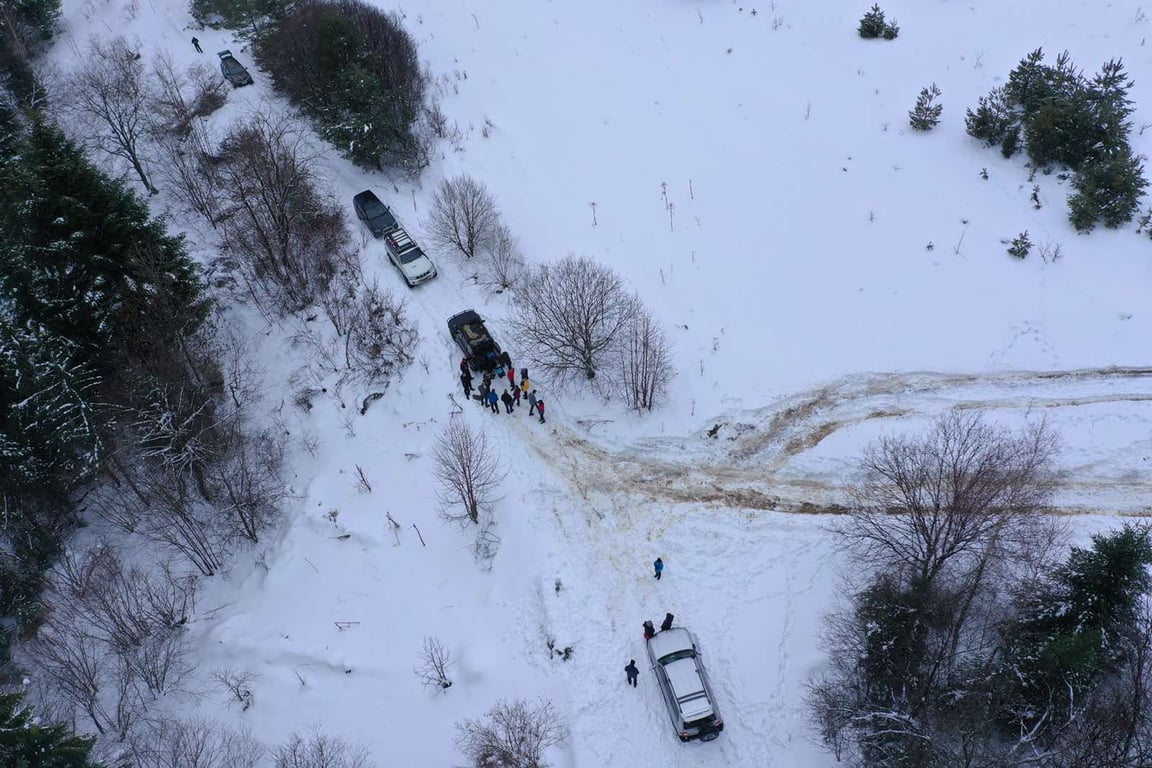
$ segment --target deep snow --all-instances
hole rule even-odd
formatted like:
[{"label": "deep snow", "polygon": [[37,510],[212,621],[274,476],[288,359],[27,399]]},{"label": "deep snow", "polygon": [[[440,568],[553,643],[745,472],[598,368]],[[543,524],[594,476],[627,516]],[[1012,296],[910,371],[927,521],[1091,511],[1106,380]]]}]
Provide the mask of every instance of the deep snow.
[{"label": "deep snow", "polygon": [[[456,354],[443,321],[468,306],[480,311],[516,360],[521,350],[503,327],[509,301],[478,292],[459,261],[434,253],[441,276],[408,294],[375,241],[365,243],[365,265],[409,300],[423,337],[416,364],[348,432],[342,424],[363,393],[348,390],[304,414],[291,406],[292,378],[302,361],[281,327],[264,328],[244,311],[235,313],[266,369],[270,408],[278,405],[297,442],[288,521],[278,536],[208,587],[195,628],[204,690],[212,668],[228,664],[259,673],[253,709],[240,713],[215,692],[184,708],[249,726],[270,745],[314,724],[370,746],[380,765],[457,765],[453,723],[480,714],[499,698],[550,696],[571,729],[556,766],[833,766],[814,741],[803,708],[804,683],[820,663],[820,617],[837,599],[840,563],[825,517],[791,511],[834,502],[854,454],[877,433],[918,428],[948,407],[982,408],[1011,424],[1046,416],[1063,434],[1069,481],[1061,506],[1104,516],[1079,519],[1083,531],[1108,526],[1110,514],[1147,512],[1151,375],[1146,366],[1150,242],[1129,229],[1078,237],[1065,220],[1066,183],[1038,174],[1043,208],[1033,209],[1026,169],[964,136],[963,114],[1033,48],[1070,52],[1088,72],[1119,56],[1136,79],[1137,131],[1148,116],[1149,25],[1138,4],[1041,0],[884,3],[902,29],[894,42],[862,42],[854,30],[869,2],[544,1],[412,0],[398,8],[438,81],[445,111],[464,132],[458,149],[448,144],[417,186],[360,171],[328,151],[323,170],[351,218],[351,194],[373,186],[419,242],[431,188],[444,176],[466,171],[489,185],[532,262],[585,253],[617,268],[671,332],[679,371],[666,407],[640,417],[585,393],[546,393],[549,424],[468,407],[458,416],[489,433],[509,471],[495,515],[501,546],[490,573],[473,563],[469,537],[439,520],[429,467],[434,437],[454,412]],[[283,110],[244,44],[226,32],[193,30],[181,0],[65,1],[65,31],[51,58],[66,69],[89,35],[135,35],[145,57],[167,49],[179,62],[215,64],[214,51],[229,47],[256,76],[256,86],[231,92],[215,126],[257,110]],[[644,658],[639,624],[671,611],[700,638],[728,729],[714,744],[681,746],[675,739],[648,671],[636,692],[625,687],[623,665]],[[453,687],[443,696],[422,689],[413,672],[424,636],[440,637],[457,658]],[[924,136],[908,130],[906,114],[920,88],[934,81],[943,89],[944,123]],[[1007,257],[1006,242],[1025,229],[1036,243],[1062,246],[1058,263]],[[197,257],[212,257],[211,235],[188,221]],[[574,650],[567,663],[549,655],[547,640]],[[371,494],[354,488],[357,464],[373,483]],[[1152,152],[1152,132],[1132,137],[1137,151]],[[658,554],[669,566],[659,583],[649,569]],[[305,434],[319,440],[315,457],[302,448]]]}]

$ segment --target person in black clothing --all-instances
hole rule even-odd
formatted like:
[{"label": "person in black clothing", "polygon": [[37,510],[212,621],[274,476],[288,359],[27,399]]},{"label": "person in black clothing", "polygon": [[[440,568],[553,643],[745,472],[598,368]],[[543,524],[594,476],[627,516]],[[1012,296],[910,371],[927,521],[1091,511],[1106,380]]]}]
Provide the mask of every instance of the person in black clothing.
[{"label": "person in black clothing", "polygon": [[672,613],[667,613],[666,616],[661,625],[661,631],[670,630],[672,627],[674,617]]},{"label": "person in black clothing", "polygon": [[644,634],[645,640],[649,640],[655,635],[656,631],[653,624],[650,620],[646,620],[648,621],[643,622]]},{"label": "person in black clothing", "polygon": [[192,37],[191,41],[195,49],[198,53],[202,53],[202,49],[199,41],[196,37]]},{"label": "person in black clothing", "polygon": [[513,413],[513,399],[510,393],[506,389],[500,398],[503,403],[507,413]]},{"label": "person in black clothing", "polygon": [[466,399],[471,397],[472,379],[468,373],[464,373],[459,377],[464,391],[464,395]]},{"label": "person in black clothing", "polygon": [[633,658],[625,668],[627,679],[627,683],[632,685],[633,687],[637,687],[637,682],[639,671],[635,664],[635,660]]},{"label": "person in black clothing", "polygon": [[462,374],[470,374],[469,360],[467,357],[463,357],[460,363],[460,369]]}]

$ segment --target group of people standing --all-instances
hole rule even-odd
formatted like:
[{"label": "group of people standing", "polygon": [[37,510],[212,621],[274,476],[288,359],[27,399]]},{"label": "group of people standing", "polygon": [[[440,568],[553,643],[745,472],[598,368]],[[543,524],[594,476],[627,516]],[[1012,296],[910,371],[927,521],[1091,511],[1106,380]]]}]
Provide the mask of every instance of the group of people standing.
[{"label": "group of people standing", "polygon": [[[636,688],[639,671],[633,658],[625,668],[627,683]],[[643,631],[645,641],[649,641],[655,636],[657,631],[651,619],[643,622]],[[671,613],[667,613],[660,627],[660,631],[665,631],[671,629],[673,625],[674,615]]]},{"label": "group of people standing", "polygon": [[[493,413],[500,413],[500,405],[503,404],[505,413],[512,414],[515,408],[520,406],[522,399],[527,401],[530,415],[538,415],[540,423],[545,423],[545,404],[542,398],[538,397],[536,391],[531,385],[527,368],[520,369],[520,383],[516,383],[516,370],[508,361],[508,365],[500,364],[494,369],[485,371],[478,389],[478,400],[482,405],[491,409]],[[466,398],[472,398],[473,379],[469,358],[465,357],[460,362],[460,381]],[[505,377],[508,383],[502,394],[497,395],[497,388],[502,387]]]}]

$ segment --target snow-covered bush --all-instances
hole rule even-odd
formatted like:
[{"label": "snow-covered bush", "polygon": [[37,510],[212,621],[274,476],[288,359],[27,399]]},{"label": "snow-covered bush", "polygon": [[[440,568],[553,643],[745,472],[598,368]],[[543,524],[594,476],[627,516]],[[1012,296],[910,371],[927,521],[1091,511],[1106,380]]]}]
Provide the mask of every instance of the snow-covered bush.
[{"label": "snow-covered bush", "polygon": [[548,768],[543,758],[546,750],[564,743],[564,728],[559,715],[550,701],[542,700],[532,704],[520,699],[510,702],[500,700],[490,709],[483,721],[469,719],[457,724],[456,747],[468,757],[470,768]]},{"label": "snow-covered bush", "polygon": [[672,363],[671,348],[664,332],[645,309],[640,308],[631,319],[628,325],[621,334],[615,346],[617,369],[615,376],[617,396],[621,397],[630,408],[651,411],[665,395],[671,380],[675,373]]},{"label": "snow-covered bush", "polygon": [[369,754],[364,747],[353,745],[341,738],[327,735],[317,731],[309,735],[307,739],[297,734],[293,734],[287,743],[276,750],[274,757],[275,768],[373,768],[373,763]]}]

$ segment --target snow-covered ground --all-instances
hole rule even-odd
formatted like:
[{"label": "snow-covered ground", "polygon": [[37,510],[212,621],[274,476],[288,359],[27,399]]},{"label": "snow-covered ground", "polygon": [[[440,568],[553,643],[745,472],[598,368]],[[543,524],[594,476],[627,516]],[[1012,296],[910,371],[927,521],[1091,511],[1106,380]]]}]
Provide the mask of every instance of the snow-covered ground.
[{"label": "snow-covered ground", "polygon": [[[797,514],[835,503],[853,456],[878,433],[918,428],[948,407],[980,408],[1012,425],[1045,417],[1062,432],[1068,481],[1059,503],[1093,529],[1109,525],[1108,515],[1148,512],[1152,373],[1147,356],[1152,242],[1127,230],[1077,236],[1065,219],[1067,185],[981,147],[964,134],[963,114],[1031,49],[1068,50],[1086,71],[1121,56],[1136,80],[1137,130],[1149,117],[1150,23],[1136,1],[885,2],[902,31],[894,42],[862,42],[854,29],[870,2],[707,2],[703,0],[535,0],[410,0],[398,8],[440,84],[444,110],[463,130],[462,152],[448,146],[418,186],[367,174],[328,152],[325,173],[342,201],[367,186],[377,189],[419,241],[431,188],[444,176],[466,171],[489,185],[532,262],[585,253],[616,268],[671,332],[679,371],[668,404],[652,415],[632,415],[587,393],[552,393],[543,380],[549,423],[470,408],[453,417],[457,355],[443,321],[474,306],[517,360],[519,340],[502,331],[510,303],[474,288],[459,263],[439,255],[440,278],[409,293],[423,339],[416,364],[362,417],[354,415],[358,392],[320,400],[309,414],[293,410],[289,380],[298,359],[278,329],[247,328],[266,365],[272,403],[282,400],[297,443],[287,524],[276,538],[208,587],[195,628],[203,680],[214,667],[234,666],[257,673],[254,708],[240,713],[215,692],[189,708],[248,725],[269,744],[314,725],[369,745],[380,765],[455,765],[454,722],[479,715],[499,698],[551,697],[571,729],[556,766],[833,766],[814,741],[803,706],[804,684],[819,663],[820,618],[838,596],[839,560],[821,514]],[[65,33],[52,55],[65,68],[90,35],[136,35],[145,57],[166,49],[180,62],[214,62],[213,51],[230,47],[256,75],[256,86],[232,92],[217,121],[281,106],[242,44],[226,33],[192,30],[183,0],[65,0]],[[487,431],[509,471],[495,515],[501,546],[490,572],[476,567],[469,536],[439,521],[429,458],[437,433],[452,417]],[[644,660],[640,623],[668,611],[698,634],[728,726],[711,745],[678,744],[650,675],[626,689],[623,665]],[[451,691],[433,695],[413,675],[424,636],[440,637],[458,660]],[[920,88],[934,81],[943,89],[944,123],[927,135],[909,131],[906,117]],[[1060,262],[1007,257],[1005,242],[1026,229],[1037,245],[1062,246]],[[373,241],[364,260],[389,285],[406,292]],[[210,258],[212,243],[190,231],[196,255]],[[574,649],[569,662],[551,656],[547,641]],[[1132,137],[1137,150],[1152,155],[1151,131]],[[658,554],[669,566],[658,583],[649,566]],[[372,481],[371,493],[356,490],[356,466]],[[319,441],[314,456],[301,447],[305,435]],[[1032,182],[1040,185],[1041,210],[1032,208]]]}]

